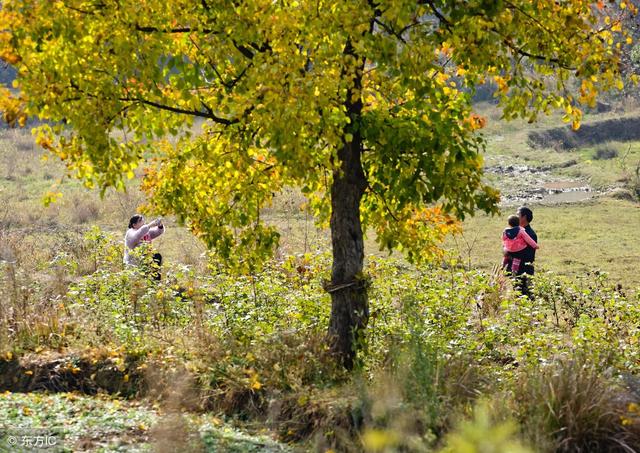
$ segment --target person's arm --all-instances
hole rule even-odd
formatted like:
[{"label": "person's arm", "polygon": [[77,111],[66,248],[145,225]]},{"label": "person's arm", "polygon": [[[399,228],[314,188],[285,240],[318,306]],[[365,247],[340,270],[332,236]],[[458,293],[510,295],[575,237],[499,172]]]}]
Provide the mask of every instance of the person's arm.
[{"label": "person's arm", "polygon": [[149,234],[152,240],[163,234],[165,230],[163,224],[161,223],[156,227],[154,227],[149,230]]},{"label": "person's arm", "polygon": [[142,239],[146,234],[150,233],[150,230],[158,224],[157,220],[153,220],[155,221],[149,223],[142,226],[138,229],[133,231],[129,230],[127,233],[126,240],[127,245],[131,248],[135,247]]},{"label": "person's arm", "polygon": [[524,239],[527,244],[534,249],[538,249],[539,247],[538,245],[524,229],[525,228],[521,228],[519,233]]}]

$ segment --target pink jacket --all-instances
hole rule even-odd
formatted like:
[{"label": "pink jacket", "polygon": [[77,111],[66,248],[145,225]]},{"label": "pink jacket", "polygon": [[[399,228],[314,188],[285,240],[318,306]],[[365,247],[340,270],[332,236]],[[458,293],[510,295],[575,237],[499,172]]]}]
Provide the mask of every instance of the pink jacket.
[{"label": "pink jacket", "polygon": [[503,247],[506,252],[518,252],[526,248],[528,245],[535,249],[539,248],[536,242],[528,235],[523,227],[516,227],[512,228],[508,228],[503,231],[502,237]]},{"label": "pink jacket", "polygon": [[124,253],[124,263],[132,265],[136,264],[129,252],[138,246],[143,242],[149,242],[159,236],[164,232],[164,227],[151,227],[148,225],[144,225],[136,230],[132,228],[128,229],[125,235],[124,242],[125,242]]}]

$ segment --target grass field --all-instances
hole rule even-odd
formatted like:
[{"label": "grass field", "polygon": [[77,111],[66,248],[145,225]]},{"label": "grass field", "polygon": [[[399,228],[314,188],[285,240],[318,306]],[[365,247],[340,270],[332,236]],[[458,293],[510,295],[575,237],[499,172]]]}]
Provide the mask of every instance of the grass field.
[{"label": "grass field", "polygon": [[[538,271],[552,270],[557,273],[573,277],[584,276],[589,272],[603,271],[609,274],[612,280],[628,288],[636,288],[640,286],[640,277],[634,270],[640,255],[640,245],[637,239],[637,231],[640,224],[640,206],[634,202],[603,198],[580,203],[551,206],[530,205],[535,214],[532,225],[538,236],[541,248],[536,255],[536,263]],[[506,225],[506,216],[516,209],[504,208],[505,214],[496,218],[480,215],[465,221],[463,235],[454,241],[464,263],[473,267],[488,269],[499,262],[501,255],[500,232]]]},{"label": "grass field", "polygon": [[[72,393],[43,394],[39,393],[7,393],[0,396],[0,451],[30,451],[29,446],[35,447],[40,437],[40,445],[49,451],[127,451],[131,452],[172,451],[220,451],[241,453],[250,452],[282,453],[292,451],[287,446],[277,443],[265,436],[242,434],[214,416],[185,415],[178,412],[166,414],[156,405],[149,405],[105,395],[90,397]],[[5,441],[11,448],[5,449]]]},{"label": "grass field", "polygon": [[[638,184],[636,170],[640,164],[640,142],[622,143],[612,140],[601,144],[564,152],[551,149],[532,149],[527,143],[527,133],[532,130],[542,130],[562,124],[558,116],[543,117],[539,123],[531,125],[523,121],[505,123],[498,120],[496,110],[489,104],[480,109],[489,119],[487,131],[488,143],[486,159],[487,165],[524,165],[532,167],[553,167],[549,171],[523,175],[489,175],[489,179],[505,193],[513,194],[536,183],[536,179],[547,182],[552,181],[560,188],[564,182],[567,187],[588,185],[593,191],[585,195],[589,200],[573,203],[533,200],[510,201],[502,209],[502,215],[493,218],[480,214],[466,220],[464,224],[464,234],[450,242],[459,253],[463,262],[474,267],[488,269],[500,261],[500,233],[506,226],[506,217],[520,205],[528,205],[534,212],[533,227],[538,235],[541,247],[536,259],[538,268],[574,277],[598,270],[608,273],[613,280],[628,288],[640,287],[640,276],[633,270],[640,254],[640,242],[636,240],[636,232],[640,223],[640,204],[635,201],[614,199],[606,194],[613,189]],[[585,122],[590,123],[619,117],[620,113],[611,112],[599,115],[586,115]],[[598,158],[598,150],[609,150],[609,154],[600,152],[607,158]],[[638,113],[634,111],[623,115],[631,118]],[[561,164],[575,160],[573,165],[565,166]]]},{"label": "grass field", "polygon": [[[536,257],[539,268],[575,277],[597,269],[608,273],[614,281],[629,287],[640,286],[640,275],[632,271],[634,261],[640,254],[640,243],[633,238],[640,221],[640,206],[633,201],[613,199],[600,194],[586,201],[575,203],[557,203],[534,200],[512,201],[502,208],[503,215],[492,217],[480,214],[465,220],[463,235],[447,242],[465,264],[482,269],[491,269],[500,259],[500,234],[506,223],[506,217],[520,204],[530,205],[535,214],[533,226],[538,234],[542,248]],[[0,226],[5,233],[4,249],[10,235],[20,233],[27,244],[33,236],[53,247],[70,234],[80,235],[94,224],[107,231],[122,235],[129,218],[145,200],[133,183],[126,194],[109,190],[103,200],[96,192],[84,189],[78,181],[64,177],[64,165],[52,160],[42,161],[42,152],[34,144],[28,130],[0,130]],[[511,175],[489,174],[488,178],[506,194],[513,194],[522,189],[536,184],[536,180],[567,182],[571,185],[588,184],[595,192],[623,186],[629,181],[640,158],[640,143],[609,143],[570,152],[558,152],[550,149],[532,150],[526,143],[526,131],[558,125],[558,118],[547,117],[534,126],[521,122],[505,123],[498,120],[494,108],[488,105],[480,109],[489,119],[486,165],[503,165],[554,166],[573,159],[577,163],[566,168],[558,167],[544,173],[532,173],[525,178]],[[316,228],[312,218],[299,209],[305,199],[297,192],[291,189],[277,198],[273,206],[265,212],[265,217],[283,232],[279,256],[327,249],[330,243],[328,231]],[[168,219],[167,233],[155,244],[167,260],[205,268],[205,247],[184,228]],[[46,208],[42,204],[42,196],[50,190],[63,192],[62,200]],[[605,159],[595,159],[596,151],[603,147],[612,151],[616,157]],[[386,255],[377,249],[374,239],[370,236],[367,240],[368,253]],[[615,117],[613,112],[585,118],[587,122]],[[36,252],[53,257],[56,251],[50,247]]]},{"label": "grass field", "polygon": [[[638,311],[640,276],[635,270],[640,252],[636,231],[640,223],[640,205],[633,197],[640,144],[611,141],[577,150],[531,149],[527,143],[528,130],[557,126],[558,117],[545,118],[540,125],[498,122],[492,106],[481,107],[488,117],[487,178],[505,194],[500,216],[479,215],[465,219],[462,234],[448,239],[445,246],[459,266],[410,267],[397,252],[387,261],[372,237],[367,237],[367,270],[373,279],[366,351],[358,372],[348,376],[327,357],[325,335],[331,300],[321,284],[329,266],[329,233],[300,208],[305,199],[292,188],[280,194],[262,216],[279,227],[283,237],[275,260],[259,275],[239,276],[209,269],[206,248],[183,227],[166,218],[167,232],[153,244],[165,256],[165,278],[158,284],[122,268],[122,239],[128,220],[145,201],[134,180],[125,194],[108,190],[104,198],[64,175],[64,166],[58,161],[44,161],[27,130],[0,130],[0,298],[0,386],[17,392],[0,394],[0,436],[18,428],[63,433],[66,451],[175,451],[188,445],[195,451],[380,451],[435,451],[459,443],[503,445],[501,452],[518,451],[522,438],[537,451],[588,451],[585,446],[640,445],[640,382],[633,381],[640,370]],[[517,297],[505,276],[491,271],[501,260],[500,236],[508,216],[522,203],[532,207],[538,240],[536,298]],[[63,192],[61,200],[45,208],[41,199],[47,191]],[[548,195],[550,188],[580,190]],[[614,117],[614,113],[586,118],[591,121]]]}]

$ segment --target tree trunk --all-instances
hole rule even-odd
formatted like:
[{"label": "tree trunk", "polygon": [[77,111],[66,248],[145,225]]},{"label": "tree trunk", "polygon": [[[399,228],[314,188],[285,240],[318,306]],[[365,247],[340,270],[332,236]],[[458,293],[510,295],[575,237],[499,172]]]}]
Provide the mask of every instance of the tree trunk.
[{"label": "tree trunk", "polygon": [[[359,63],[352,76],[353,85],[347,91],[345,101],[346,110],[351,120],[344,131],[344,144],[337,154],[341,169],[334,171],[331,192],[331,202],[332,208],[330,221],[333,258],[331,284],[326,288],[332,298],[332,306],[328,333],[331,349],[336,358],[346,369],[351,370],[354,364],[354,359],[369,317],[369,311],[366,282],[362,275],[364,256],[363,232],[360,217],[360,202],[367,186],[367,180],[362,166],[363,138],[357,126],[363,109],[362,92],[362,78],[366,59],[357,55],[350,40],[347,40],[344,51],[345,55],[353,56]],[[346,76],[347,72],[343,71],[342,77]]]},{"label": "tree trunk", "polygon": [[332,209],[330,225],[331,229],[333,257],[331,285],[326,289],[331,293],[332,305],[329,329],[329,337],[332,351],[340,363],[347,369],[352,369],[361,333],[368,321],[369,311],[366,285],[362,275],[364,255],[363,233],[360,218],[360,202],[366,186],[366,180],[361,163],[361,137],[356,132],[351,143],[347,143],[338,154],[342,171],[335,173],[331,191]]}]

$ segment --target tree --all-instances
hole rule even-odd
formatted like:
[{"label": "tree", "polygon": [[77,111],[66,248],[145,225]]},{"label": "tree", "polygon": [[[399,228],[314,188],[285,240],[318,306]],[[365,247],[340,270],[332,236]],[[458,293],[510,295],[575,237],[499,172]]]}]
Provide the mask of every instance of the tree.
[{"label": "tree", "polygon": [[[185,221],[204,242],[237,267],[248,269],[275,249],[280,235],[259,216],[262,208],[285,186],[301,187],[319,221],[330,223],[333,252],[332,277],[326,288],[333,300],[329,333],[332,348],[346,367],[352,367],[357,337],[368,321],[367,284],[363,274],[363,230],[372,229],[381,248],[401,248],[413,262],[433,257],[444,234],[456,228],[456,221],[478,209],[495,213],[499,194],[482,182],[482,137],[478,132],[485,120],[472,112],[471,97],[477,84],[494,81],[505,118],[525,117],[533,121],[541,113],[560,107],[577,128],[581,115],[580,104],[592,104],[598,91],[619,85],[621,15],[637,10],[632,2],[607,3],[578,0],[356,0],[345,2],[317,0],[138,0],[4,0],[0,20],[0,57],[17,69],[18,96],[5,89],[0,97],[5,120],[23,122],[28,114],[49,121],[36,132],[38,143],[65,161],[70,172],[83,179],[88,187],[121,187],[140,165],[146,170],[143,184],[155,209]],[[580,95],[573,96],[567,88],[571,76],[580,83]],[[193,133],[195,119],[202,119],[199,132]]]}]

